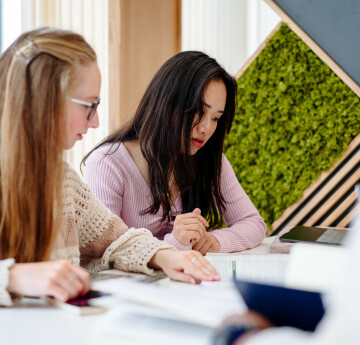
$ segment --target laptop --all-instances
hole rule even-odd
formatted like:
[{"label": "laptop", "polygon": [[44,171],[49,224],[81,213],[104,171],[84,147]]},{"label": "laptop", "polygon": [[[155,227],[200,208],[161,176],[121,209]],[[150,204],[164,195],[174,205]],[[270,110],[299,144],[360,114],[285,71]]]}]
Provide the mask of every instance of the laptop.
[{"label": "laptop", "polygon": [[320,293],[316,292],[287,288],[279,286],[253,282],[242,280],[234,280],[235,286],[242,296],[245,303],[249,309],[257,312],[264,316],[276,326],[289,326],[298,328],[307,331],[314,331],[317,325],[322,318],[325,312]]},{"label": "laptop", "polygon": [[338,245],[342,245],[345,238],[349,231],[344,229],[328,228],[323,228],[304,226],[296,226],[288,232],[284,234],[280,237],[280,241],[287,242],[308,242],[325,244]]}]

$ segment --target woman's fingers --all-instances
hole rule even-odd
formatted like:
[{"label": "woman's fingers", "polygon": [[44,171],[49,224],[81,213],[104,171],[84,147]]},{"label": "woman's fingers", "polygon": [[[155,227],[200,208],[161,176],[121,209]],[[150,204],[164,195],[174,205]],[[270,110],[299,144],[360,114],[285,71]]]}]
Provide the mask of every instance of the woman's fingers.
[{"label": "woman's fingers", "polygon": [[67,299],[73,298],[88,291],[88,287],[90,283],[90,278],[86,279],[88,272],[84,273],[84,270],[67,262],[60,262],[57,270],[54,270],[54,275],[53,279],[57,285],[64,289],[67,293]]},{"label": "woman's fingers", "polygon": [[192,284],[196,284],[197,282],[197,280],[190,274],[179,271],[174,271],[172,274],[171,278],[174,280],[180,281]]},{"label": "woman's fingers", "polygon": [[204,224],[202,222],[195,218],[183,218],[185,219],[181,219],[181,224],[186,225],[196,225],[200,228],[206,230],[206,228]]},{"label": "woman's fingers", "polygon": [[205,218],[201,216],[201,210],[199,208],[195,208],[192,213],[194,214],[195,213],[206,227],[209,227],[209,225]]},{"label": "woman's fingers", "polygon": [[198,251],[199,251],[199,250],[204,244],[205,242],[206,244],[206,236],[203,236],[197,243],[193,245],[192,249]]},{"label": "woman's fingers", "polygon": [[87,293],[90,289],[91,285],[90,276],[89,272],[82,268],[77,266],[74,266],[74,272],[76,275],[78,280],[81,282],[82,286],[81,294],[83,294]]},{"label": "woman's fingers", "polygon": [[201,234],[197,231],[185,231],[181,237],[180,235],[180,242],[185,243],[187,243],[187,245],[198,242],[201,238]]},{"label": "woman's fingers", "polygon": [[178,241],[184,245],[190,245],[191,243],[195,241],[196,242],[200,240],[200,239],[204,234],[204,230],[198,225],[190,225],[176,226],[174,225],[173,233],[175,237]]},{"label": "woman's fingers", "polygon": [[201,238],[199,242],[198,242],[193,246],[193,250],[195,250],[199,251],[203,255],[210,251],[213,252],[218,252],[220,249],[220,245],[218,241],[215,236],[208,232],[206,232],[206,234]]},{"label": "woman's fingers", "polygon": [[[181,252],[173,249],[164,249],[158,251],[150,261],[150,267],[155,267],[162,268],[166,274],[167,274],[173,279],[192,283],[196,283],[196,279],[206,280],[209,281],[220,280],[220,277],[213,266],[198,252],[193,250]],[[194,279],[190,279],[192,275]]]},{"label": "woman's fingers", "polygon": [[67,290],[66,290],[61,286],[56,283],[57,282],[52,282],[48,287],[48,292],[45,292],[46,295],[54,297],[55,299],[59,301],[64,302],[70,299],[70,296]]},{"label": "woman's fingers", "polygon": [[182,229],[186,231],[197,231],[201,237],[202,236],[206,233],[206,231],[201,225],[197,224],[187,224],[182,226]]},{"label": "woman's fingers", "polygon": [[193,248],[193,249],[198,251],[203,255],[205,255],[212,246],[212,243],[208,241],[199,241],[200,244],[196,243],[196,244]]},{"label": "woman's fingers", "polygon": [[8,288],[10,292],[16,293],[22,295],[36,297],[47,295],[52,296],[61,301],[65,301],[80,294],[85,294],[90,288],[90,277],[89,273],[65,260],[52,261],[35,263],[14,264],[9,271],[9,281]]},{"label": "woman's fingers", "polygon": [[56,284],[67,292],[67,299],[70,299],[75,297],[80,293],[82,289],[82,286],[79,281],[78,283],[74,277],[75,280],[73,280],[71,275],[57,275],[55,280]]},{"label": "woman's fingers", "polygon": [[184,219],[182,220],[191,219],[195,219],[197,220],[206,227],[210,226],[209,225],[205,218],[201,216],[201,215],[194,212],[189,212],[191,213],[187,213],[179,215],[175,218]]},{"label": "woman's fingers", "polygon": [[[173,234],[180,243],[184,245],[189,245],[198,242],[202,236],[206,235],[206,229],[209,225],[205,219],[205,218],[201,216],[201,212],[199,208],[195,208],[193,212],[191,212],[179,215],[175,218],[173,229]],[[193,237],[189,232],[194,231],[199,232],[199,236]]]},{"label": "woman's fingers", "polygon": [[188,255],[186,269],[188,270],[188,272],[203,280],[218,280],[221,278],[220,277],[215,269],[210,263],[209,261],[205,259],[202,255],[195,251],[190,251]]}]

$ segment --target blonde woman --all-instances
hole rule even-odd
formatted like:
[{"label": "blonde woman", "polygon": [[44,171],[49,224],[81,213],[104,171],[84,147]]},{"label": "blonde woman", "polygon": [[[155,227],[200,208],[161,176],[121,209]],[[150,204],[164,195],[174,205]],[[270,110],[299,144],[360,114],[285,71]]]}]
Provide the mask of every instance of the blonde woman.
[{"label": "blonde woman", "polygon": [[170,246],[154,238],[147,229],[128,228],[123,221],[100,204],[72,168],[63,161],[63,151],[73,146],[76,140],[80,140],[89,128],[97,128],[99,123],[97,108],[100,102],[100,74],[96,61],[96,54],[80,35],[67,31],[44,28],[23,34],[0,56],[0,107],[1,111],[0,134],[0,216],[0,305],[9,306],[17,295],[35,296],[50,295],[61,301],[86,293],[90,287],[89,273],[114,267],[122,270],[155,274],[154,270],[161,269],[174,279],[195,283],[194,276],[206,280],[218,280],[219,276],[210,264],[195,251],[179,252]]}]

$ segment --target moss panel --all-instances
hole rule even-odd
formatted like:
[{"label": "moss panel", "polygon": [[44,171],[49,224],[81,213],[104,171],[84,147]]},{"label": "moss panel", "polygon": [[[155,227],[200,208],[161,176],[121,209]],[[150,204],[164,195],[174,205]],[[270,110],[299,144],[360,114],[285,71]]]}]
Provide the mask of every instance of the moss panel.
[{"label": "moss panel", "polygon": [[270,39],[265,47],[238,80],[238,94],[236,114],[233,126],[226,140],[224,151],[230,161],[241,184],[265,220],[268,226],[280,216],[286,208],[301,198],[303,191],[325,171],[329,169],[341,156],[351,141],[360,132],[360,103],[358,98],[323,61],[319,59],[297,35],[284,23]]}]

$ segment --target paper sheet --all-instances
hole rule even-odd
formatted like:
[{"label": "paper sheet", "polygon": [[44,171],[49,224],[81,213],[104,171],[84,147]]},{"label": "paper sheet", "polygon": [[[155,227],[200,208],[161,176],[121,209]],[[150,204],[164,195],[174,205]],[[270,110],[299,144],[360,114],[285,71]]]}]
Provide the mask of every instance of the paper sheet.
[{"label": "paper sheet", "polygon": [[220,275],[223,281],[228,281],[234,279],[234,278],[241,279],[255,280],[261,282],[283,284],[285,280],[287,266],[289,259],[289,254],[274,254],[250,255],[214,254],[210,253],[205,256],[212,264]]},{"label": "paper sheet", "polygon": [[199,285],[193,285],[182,283],[183,288],[172,288],[151,284],[140,283],[125,279],[111,279],[98,282],[96,286],[99,290],[111,293],[125,300],[141,304],[159,309],[177,316],[187,321],[210,327],[215,327],[219,325],[225,317],[231,314],[244,312],[246,308],[239,294],[236,292],[235,287],[229,287],[224,289],[219,286],[214,289],[207,288]]}]

